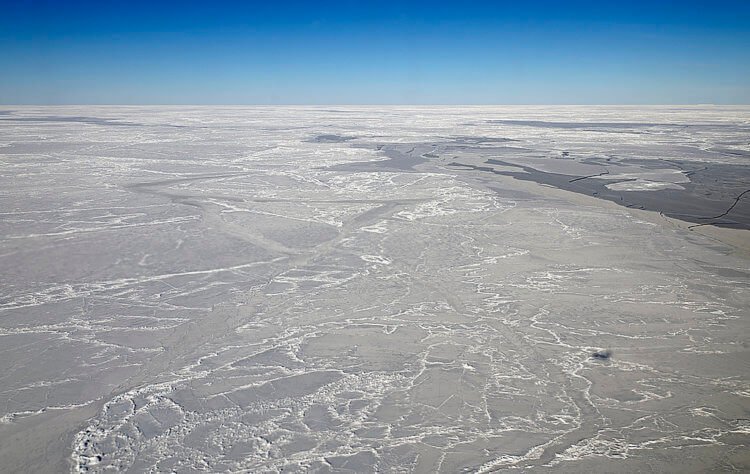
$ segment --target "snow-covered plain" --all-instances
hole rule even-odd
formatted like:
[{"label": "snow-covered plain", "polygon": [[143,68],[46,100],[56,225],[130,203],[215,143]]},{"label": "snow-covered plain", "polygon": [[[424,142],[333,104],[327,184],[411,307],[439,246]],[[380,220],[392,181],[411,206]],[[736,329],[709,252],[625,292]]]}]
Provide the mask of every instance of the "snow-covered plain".
[{"label": "snow-covered plain", "polygon": [[[748,186],[750,107],[7,107],[0,112],[0,472],[443,472],[504,470],[580,472],[688,472],[750,469],[750,291],[748,249],[730,243],[747,242]],[[703,224],[722,224],[722,234],[705,233]]]}]

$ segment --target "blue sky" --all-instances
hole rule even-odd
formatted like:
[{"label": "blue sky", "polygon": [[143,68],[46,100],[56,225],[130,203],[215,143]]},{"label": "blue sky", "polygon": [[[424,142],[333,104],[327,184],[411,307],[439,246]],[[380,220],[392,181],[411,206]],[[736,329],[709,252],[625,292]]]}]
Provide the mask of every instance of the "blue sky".
[{"label": "blue sky", "polygon": [[345,1],[206,2],[112,1],[83,2],[0,0],[0,103],[11,104],[687,104],[691,103],[750,104],[750,1],[553,1],[367,2]]}]

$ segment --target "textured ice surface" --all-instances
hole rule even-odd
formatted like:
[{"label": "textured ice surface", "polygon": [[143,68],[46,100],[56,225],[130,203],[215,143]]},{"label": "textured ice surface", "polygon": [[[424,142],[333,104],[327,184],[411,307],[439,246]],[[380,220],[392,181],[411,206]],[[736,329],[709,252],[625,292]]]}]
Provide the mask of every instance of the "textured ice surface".
[{"label": "textured ice surface", "polygon": [[675,207],[674,202],[711,203],[691,209],[691,218],[714,217],[713,209],[728,209],[724,223],[743,223],[747,202],[735,192],[747,184],[750,109],[721,107],[659,108],[429,108],[348,108],[346,115],[321,108],[149,107],[10,107],[0,122],[0,472],[196,472],[484,472],[512,468],[573,472],[683,472],[750,469],[750,352],[748,348],[749,261],[728,246],[651,214],[514,179],[509,175],[550,184],[586,182],[619,195],[648,195],[651,203]]}]

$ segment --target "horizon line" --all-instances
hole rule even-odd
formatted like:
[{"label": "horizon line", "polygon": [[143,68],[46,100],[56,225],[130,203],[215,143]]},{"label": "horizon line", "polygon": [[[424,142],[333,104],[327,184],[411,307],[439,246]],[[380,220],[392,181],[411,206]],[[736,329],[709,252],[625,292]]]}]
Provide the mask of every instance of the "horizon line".
[{"label": "horizon line", "polygon": [[454,103],[354,103],[287,103],[279,104],[257,103],[46,103],[42,104],[28,103],[0,103],[0,107],[29,107],[33,106],[44,107],[89,106],[99,106],[144,107],[150,106],[165,107],[214,107],[218,106],[233,107],[384,107],[491,107],[499,106],[512,107],[530,107],[535,106],[539,107],[558,106],[564,107],[569,106],[588,107],[612,106],[623,107],[686,107],[709,106],[723,107],[750,106],[750,103],[733,103],[729,104],[713,103],[496,103],[476,104],[468,103],[464,104]]}]

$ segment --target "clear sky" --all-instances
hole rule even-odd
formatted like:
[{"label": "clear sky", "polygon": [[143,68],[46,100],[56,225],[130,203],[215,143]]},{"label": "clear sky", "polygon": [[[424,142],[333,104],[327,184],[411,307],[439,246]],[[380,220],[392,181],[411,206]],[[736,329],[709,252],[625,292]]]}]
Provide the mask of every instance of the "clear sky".
[{"label": "clear sky", "polygon": [[750,104],[750,0],[676,1],[534,1],[326,1],[206,2],[174,1],[56,1],[0,0],[0,103],[9,104],[687,104],[691,103]]}]

